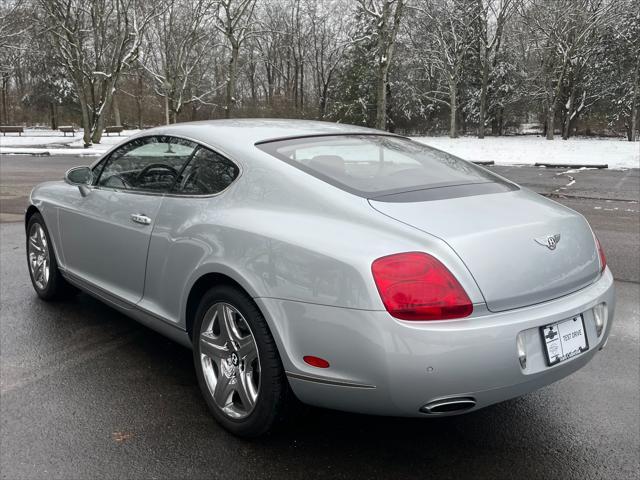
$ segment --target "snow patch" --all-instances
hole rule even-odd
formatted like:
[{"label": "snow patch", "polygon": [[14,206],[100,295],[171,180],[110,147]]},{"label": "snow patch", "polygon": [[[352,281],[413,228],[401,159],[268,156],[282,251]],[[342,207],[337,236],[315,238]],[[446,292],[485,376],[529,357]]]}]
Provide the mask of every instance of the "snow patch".
[{"label": "snow patch", "polygon": [[0,154],[31,154],[88,155],[100,155],[111,147],[124,141],[130,136],[141,131],[136,129],[123,131],[120,136],[116,135],[107,136],[103,134],[100,144],[95,144],[88,148],[84,148],[83,134],[82,130],[76,131],[75,136],[64,136],[62,132],[52,130],[36,129],[26,129],[21,137],[16,134],[9,134],[5,136],[0,136]]},{"label": "snow patch", "polygon": [[565,141],[560,138],[551,141],[539,136],[509,136],[507,137],[488,137],[481,139],[466,137],[452,139],[448,137],[414,137],[415,140],[445,151],[470,161],[493,161],[497,164],[508,165],[532,165],[536,163],[589,165],[606,164],[612,169],[635,168],[640,168],[640,143],[617,139],[573,138]]}]

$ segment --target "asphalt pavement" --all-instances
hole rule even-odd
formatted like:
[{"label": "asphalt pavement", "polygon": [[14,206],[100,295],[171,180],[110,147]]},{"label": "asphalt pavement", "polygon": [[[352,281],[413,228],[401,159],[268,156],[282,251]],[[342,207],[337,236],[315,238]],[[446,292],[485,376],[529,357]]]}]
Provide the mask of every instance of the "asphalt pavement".
[{"label": "asphalt pavement", "polygon": [[639,335],[640,309],[640,179],[637,171],[588,170],[576,171],[522,167],[492,167],[496,172],[578,210],[587,217],[602,242],[617,281],[617,314],[608,346],[592,362],[574,375],[526,396],[459,417],[420,420],[375,417],[315,409],[304,411],[289,427],[268,437],[252,441],[240,440],[226,433],[212,420],[198,390],[190,352],[84,294],[64,303],[39,302],[31,287],[26,267],[23,225],[11,221],[20,219],[32,183],[58,178],[71,166],[90,163],[92,158],[0,156],[0,273],[0,477],[8,479],[179,478],[451,478],[640,479],[640,358]]}]

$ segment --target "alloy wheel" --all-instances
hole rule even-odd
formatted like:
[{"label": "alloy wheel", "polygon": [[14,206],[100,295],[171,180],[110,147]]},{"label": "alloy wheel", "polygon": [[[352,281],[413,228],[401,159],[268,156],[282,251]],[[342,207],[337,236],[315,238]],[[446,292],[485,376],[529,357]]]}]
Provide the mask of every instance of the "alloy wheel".
[{"label": "alloy wheel", "polygon": [[252,332],[248,323],[240,312],[230,304],[221,302],[215,304],[207,311],[203,320],[199,338],[200,358],[206,384],[215,403],[225,415],[236,420],[246,418],[253,410],[257,402],[260,386],[260,365],[257,346]]},{"label": "alloy wheel", "polygon": [[50,272],[50,255],[49,248],[45,232],[39,223],[33,223],[29,232],[28,252],[29,266],[35,286],[40,290],[44,290],[47,286],[49,282]]}]

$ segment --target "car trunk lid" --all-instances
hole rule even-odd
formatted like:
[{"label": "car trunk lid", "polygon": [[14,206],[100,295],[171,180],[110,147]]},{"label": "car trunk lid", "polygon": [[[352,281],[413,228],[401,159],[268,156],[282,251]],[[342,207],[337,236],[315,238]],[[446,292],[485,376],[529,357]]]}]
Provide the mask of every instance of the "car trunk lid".
[{"label": "car trunk lid", "polygon": [[450,245],[466,265],[478,284],[490,311],[502,311],[543,302],[574,292],[593,282],[599,274],[599,261],[594,237],[586,220],[576,212],[526,190],[430,201],[408,202],[389,202],[370,200],[370,204],[381,213],[440,238]]}]

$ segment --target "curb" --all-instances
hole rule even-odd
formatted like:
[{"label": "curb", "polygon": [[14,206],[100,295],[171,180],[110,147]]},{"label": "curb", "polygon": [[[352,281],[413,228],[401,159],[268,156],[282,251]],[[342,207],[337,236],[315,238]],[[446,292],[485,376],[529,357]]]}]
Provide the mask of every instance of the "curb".
[{"label": "curb", "polygon": [[546,163],[540,163],[536,162],[534,165],[535,167],[558,168],[584,168],[605,169],[609,169],[608,164],[568,164]]},{"label": "curb", "polygon": [[472,163],[479,165],[495,165],[495,162],[493,161],[472,161]]}]

